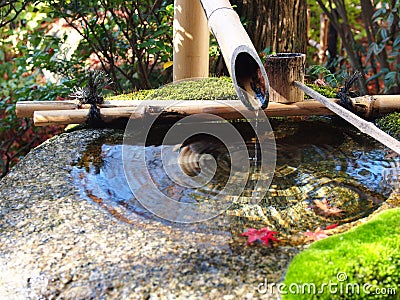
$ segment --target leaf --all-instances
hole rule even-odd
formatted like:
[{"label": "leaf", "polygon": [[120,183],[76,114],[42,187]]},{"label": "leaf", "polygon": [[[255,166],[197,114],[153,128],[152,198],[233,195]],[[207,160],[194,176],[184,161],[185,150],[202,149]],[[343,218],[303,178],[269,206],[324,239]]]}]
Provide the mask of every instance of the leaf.
[{"label": "leaf", "polygon": [[380,34],[381,32],[381,36],[384,40],[385,39],[388,37],[387,30],[384,28],[383,27],[381,31]]},{"label": "leaf", "polygon": [[370,77],[366,80],[367,83],[383,75],[383,72],[380,72]]},{"label": "leaf", "polygon": [[335,228],[339,225],[336,223],[334,224],[333,224],[326,226],[326,229],[324,230],[330,230]]},{"label": "leaf", "polygon": [[386,9],[382,8],[379,9],[373,14],[372,19],[374,21],[376,21],[376,18],[381,15],[385,13],[386,11]]},{"label": "leaf", "polygon": [[391,27],[394,21],[395,17],[393,13],[391,11],[390,14],[389,14],[387,22],[388,22],[388,27]]},{"label": "leaf", "polygon": [[168,61],[166,62],[165,62],[163,66],[164,70],[172,66],[173,65],[173,61]]},{"label": "leaf", "polygon": [[332,234],[329,231],[337,227],[339,225],[335,223],[336,224],[333,224],[326,226],[325,230],[319,227],[314,231],[308,231],[302,234],[306,236],[306,242],[311,241],[311,242],[320,240],[325,238],[329,236],[328,234]]},{"label": "leaf", "polygon": [[247,245],[249,245],[257,241],[259,241],[263,243],[267,246],[269,246],[270,241],[278,241],[276,242],[280,241],[273,236],[277,234],[277,232],[269,230],[267,227],[264,227],[259,230],[252,228],[248,228],[246,232],[245,232],[239,235],[242,236],[248,236]]},{"label": "leaf", "polygon": [[318,227],[316,231],[308,231],[302,234],[306,236],[306,242],[311,241],[311,242],[320,240],[328,237],[328,236],[325,232],[325,231],[319,228]]},{"label": "leaf", "polygon": [[398,35],[393,44],[393,48],[395,48],[400,45],[400,35]]},{"label": "leaf", "polygon": [[313,207],[317,214],[322,215],[327,217],[334,216],[340,216],[344,211],[336,206],[332,206],[328,203],[327,199],[322,199],[324,200],[314,200],[314,205]]}]

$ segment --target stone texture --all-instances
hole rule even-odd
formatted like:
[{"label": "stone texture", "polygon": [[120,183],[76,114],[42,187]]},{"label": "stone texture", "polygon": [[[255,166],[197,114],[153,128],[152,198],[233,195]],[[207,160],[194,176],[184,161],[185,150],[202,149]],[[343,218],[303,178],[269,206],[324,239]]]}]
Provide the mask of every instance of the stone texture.
[{"label": "stone texture", "polygon": [[2,299],[218,299],[240,299],[277,298],[268,294],[262,296],[257,290],[258,284],[279,282],[283,275],[288,263],[298,250],[284,245],[272,248],[262,247],[245,247],[245,238],[232,235],[229,225],[219,225],[218,230],[204,225],[198,227],[169,224],[138,216],[133,222],[123,222],[95,203],[81,197],[71,175],[72,163],[84,151],[87,144],[103,136],[121,135],[119,131],[109,130],[84,130],[63,134],[49,140],[29,153],[0,183],[0,294]]}]

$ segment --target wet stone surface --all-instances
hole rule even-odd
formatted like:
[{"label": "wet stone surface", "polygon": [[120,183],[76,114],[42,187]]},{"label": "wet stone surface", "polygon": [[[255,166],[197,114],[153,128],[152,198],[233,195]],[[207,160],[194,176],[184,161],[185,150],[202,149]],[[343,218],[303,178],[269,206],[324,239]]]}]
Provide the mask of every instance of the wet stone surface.
[{"label": "wet stone surface", "polygon": [[46,142],[29,153],[0,183],[0,294],[6,299],[134,299],[188,297],[207,299],[232,299],[275,298],[269,295],[261,295],[256,291],[258,284],[266,282],[278,282],[282,277],[288,263],[298,250],[294,247],[283,245],[279,247],[269,248],[263,246],[245,247],[245,238],[232,235],[231,225],[221,216],[220,221],[214,220],[212,226],[188,226],[163,223],[139,215],[129,222],[119,219],[113,213],[92,201],[83,198],[71,175],[73,168],[71,162],[77,161],[91,141],[104,137],[121,136],[121,132],[113,130],[85,130],[61,135]]}]

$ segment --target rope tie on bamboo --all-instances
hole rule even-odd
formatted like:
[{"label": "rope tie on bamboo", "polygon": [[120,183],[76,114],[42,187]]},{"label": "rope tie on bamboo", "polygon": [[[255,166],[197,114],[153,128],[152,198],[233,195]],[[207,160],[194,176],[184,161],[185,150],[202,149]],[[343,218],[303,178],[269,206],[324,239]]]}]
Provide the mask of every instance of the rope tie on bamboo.
[{"label": "rope tie on bamboo", "polygon": [[106,126],[104,121],[102,120],[99,105],[104,103],[104,99],[102,95],[102,89],[111,84],[111,80],[101,71],[97,71],[89,70],[87,74],[87,79],[88,81],[86,86],[82,88],[76,88],[71,97],[76,98],[79,102],[79,107],[85,104],[89,104],[90,106],[89,112],[87,117],[86,124],[91,127],[98,128],[102,128]]},{"label": "rope tie on bamboo", "polygon": [[[373,116],[373,110],[375,98],[371,96],[358,97],[358,94],[350,90],[352,85],[358,80],[361,75],[360,71],[356,71],[355,73],[347,78],[345,82],[345,86],[338,92],[335,97],[339,99],[339,104],[350,111],[364,118],[369,119]],[[358,98],[352,99],[354,97]]]},{"label": "rope tie on bamboo", "polygon": [[355,73],[347,78],[345,82],[345,86],[338,92],[337,91],[336,97],[340,100],[339,104],[349,110],[353,111],[353,105],[352,101],[350,97],[357,97],[358,95],[351,91],[350,90],[351,87],[354,83],[361,75],[360,71],[356,71]]}]

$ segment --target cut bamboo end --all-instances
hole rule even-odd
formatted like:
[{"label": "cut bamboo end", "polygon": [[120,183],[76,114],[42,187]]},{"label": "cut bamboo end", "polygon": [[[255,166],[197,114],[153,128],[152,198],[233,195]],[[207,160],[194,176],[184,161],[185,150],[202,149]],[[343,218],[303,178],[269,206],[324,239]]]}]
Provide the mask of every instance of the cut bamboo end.
[{"label": "cut bamboo end", "polygon": [[299,53],[277,53],[266,57],[264,65],[267,71],[267,74],[270,81],[270,101],[275,102],[286,103],[302,101],[304,100],[304,92],[300,89],[296,88],[292,83],[295,81],[304,82],[305,66],[306,55]]}]

